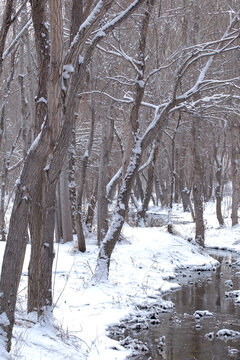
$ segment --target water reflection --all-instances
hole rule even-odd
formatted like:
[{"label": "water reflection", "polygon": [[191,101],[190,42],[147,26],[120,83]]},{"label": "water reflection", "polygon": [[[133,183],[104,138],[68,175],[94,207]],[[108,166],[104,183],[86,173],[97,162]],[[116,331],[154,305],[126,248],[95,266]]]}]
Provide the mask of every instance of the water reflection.
[{"label": "water reflection", "polygon": [[[236,290],[240,290],[240,277],[235,276],[235,272],[240,270],[232,265],[237,259],[227,252],[225,256],[218,256],[215,251],[215,257],[221,262],[221,266],[214,272],[210,273],[197,272],[193,275],[189,272],[184,271],[184,276],[181,281],[185,283],[180,290],[167,297],[175,303],[175,309],[170,313],[160,315],[160,326],[153,326],[149,325],[149,331],[138,334],[137,338],[147,343],[150,350],[149,354],[139,356],[135,359],[143,360],[147,359],[156,360],[213,360],[240,359],[240,339],[230,340],[225,342],[215,337],[211,341],[205,335],[211,332],[215,335],[218,330],[225,328],[240,331],[240,305],[234,303],[234,300],[225,298],[225,291]],[[210,317],[205,317],[196,320],[193,315],[196,310],[208,310],[214,314]],[[163,352],[159,351],[158,341],[163,335],[166,339],[166,346]],[[233,286],[230,286],[232,280]]]}]

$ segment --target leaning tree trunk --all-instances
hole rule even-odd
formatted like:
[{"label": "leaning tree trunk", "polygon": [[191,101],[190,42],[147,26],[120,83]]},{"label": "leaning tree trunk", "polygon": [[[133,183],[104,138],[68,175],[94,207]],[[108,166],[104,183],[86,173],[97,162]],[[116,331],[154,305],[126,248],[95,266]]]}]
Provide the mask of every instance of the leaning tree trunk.
[{"label": "leaning tree trunk", "polygon": [[163,130],[166,126],[168,121],[167,113],[175,106],[175,99],[167,105],[159,114],[157,114],[153,124],[145,134],[144,138],[136,138],[134,146],[132,150],[123,180],[122,185],[119,191],[115,213],[113,219],[106,235],[101,244],[98,257],[96,269],[93,278],[94,282],[104,281],[107,280],[108,276],[111,255],[115,246],[121,231],[128,208],[128,203],[135,177],[138,171],[143,152],[146,148],[157,136],[159,141]]},{"label": "leaning tree trunk", "polygon": [[[114,248],[119,237],[122,227],[124,223],[125,215],[128,209],[128,203],[130,195],[134,180],[140,164],[142,153],[135,151],[140,148],[138,140],[133,149],[133,154],[129,162],[121,188],[118,195],[117,204],[115,214],[107,233],[104,238],[101,244],[98,257],[97,266],[93,278],[94,281],[98,282],[107,280],[108,276],[111,255]],[[134,151],[136,152],[134,155]]]}]

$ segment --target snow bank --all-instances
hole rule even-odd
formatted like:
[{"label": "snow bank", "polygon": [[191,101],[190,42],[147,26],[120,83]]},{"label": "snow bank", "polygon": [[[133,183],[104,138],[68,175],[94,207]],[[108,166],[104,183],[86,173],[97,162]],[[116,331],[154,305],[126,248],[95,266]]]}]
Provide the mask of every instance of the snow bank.
[{"label": "snow bank", "polygon": [[30,248],[28,246],[26,259],[19,294],[14,333],[13,347],[11,355],[14,360],[21,356],[26,360],[55,359],[61,360],[65,359],[116,360],[125,359],[129,352],[115,341],[107,337],[106,329],[110,325],[116,324],[135,310],[137,306],[151,307],[155,304],[165,304],[160,295],[180,286],[177,282],[170,282],[169,279],[174,279],[176,270],[182,268],[211,270],[218,263],[197,247],[180,237],[171,235],[158,228],[132,228],[124,225],[123,232],[123,240],[117,245],[112,258],[109,282],[91,286],[89,281],[95,268],[98,251],[95,237],[90,238],[86,253],[82,254],[77,251],[72,242],[55,246],[55,257],[53,283],[54,303],[54,309],[53,314],[49,314],[40,324],[36,321],[35,314],[26,315],[26,294],[28,261]]}]

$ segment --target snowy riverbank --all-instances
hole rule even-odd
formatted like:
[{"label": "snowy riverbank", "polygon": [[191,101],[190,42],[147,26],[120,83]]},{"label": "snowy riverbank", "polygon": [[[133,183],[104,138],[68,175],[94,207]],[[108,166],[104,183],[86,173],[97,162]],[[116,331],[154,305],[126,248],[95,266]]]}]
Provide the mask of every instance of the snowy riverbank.
[{"label": "snowy riverbank", "polygon": [[[55,255],[53,284],[54,302],[54,312],[44,321],[40,324],[36,322],[35,314],[26,314],[27,288],[27,273],[30,247],[28,244],[26,259],[18,297],[16,321],[11,359],[42,360],[64,359],[117,360],[124,359],[129,352],[107,336],[106,330],[109,325],[115,324],[135,311],[137,306],[145,305],[150,308],[153,303],[163,304],[161,294],[179,286],[176,282],[167,280],[174,279],[176,269],[180,268],[199,269],[213,269],[218,263],[205,252],[187,240],[194,232],[194,226],[191,222],[190,214],[183,214],[180,209],[174,209],[175,216],[185,221],[174,227],[182,236],[168,234],[165,227],[157,228],[135,228],[125,225],[123,231],[123,240],[117,244],[112,257],[109,282],[92,286],[88,284],[95,268],[98,250],[94,233],[88,239],[87,252],[83,254],[77,252],[74,243],[59,245],[55,244]],[[206,246],[234,250],[240,253],[240,226],[219,229],[212,214],[211,205],[206,210]],[[0,243],[0,250],[3,254],[4,243]]]}]

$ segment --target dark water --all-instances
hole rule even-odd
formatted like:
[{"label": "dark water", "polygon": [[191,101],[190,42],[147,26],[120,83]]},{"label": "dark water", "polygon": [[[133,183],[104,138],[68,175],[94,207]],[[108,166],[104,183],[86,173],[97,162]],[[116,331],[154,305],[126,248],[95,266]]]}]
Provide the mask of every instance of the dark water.
[{"label": "dark water", "polygon": [[[180,276],[183,284],[180,290],[166,296],[165,299],[173,301],[175,305],[172,311],[157,316],[159,323],[158,325],[153,325],[148,321],[148,330],[136,332],[127,330],[127,334],[141,342],[146,344],[148,351],[144,354],[137,354],[129,359],[148,360],[222,360],[229,359],[240,360],[240,337],[226,341],[216,338],[216,333],[221,329],[228,329],[240,331],[240,305],[225,296],[225,291],[240,290],[240,275],[235,273],[240,272],[240,266],[233,265],[239,258],[228,252],[223,252],[219,255],[216,251],[212,255],[221,262],[221,266],[214,272],[196,272],[194,273],[183,270]],[[207,310],[214,314],[209,317],[203,317],[196,319],[193,315],[196,310]]]}]

